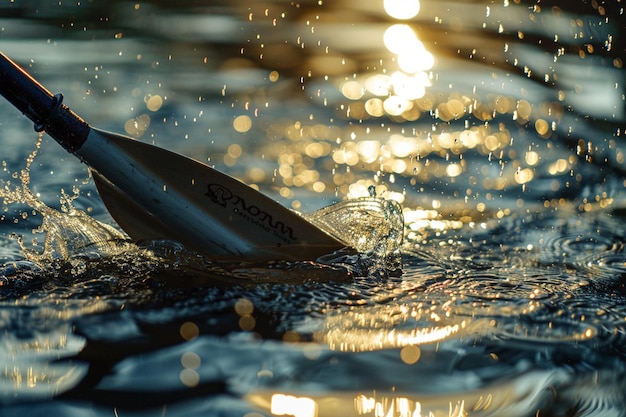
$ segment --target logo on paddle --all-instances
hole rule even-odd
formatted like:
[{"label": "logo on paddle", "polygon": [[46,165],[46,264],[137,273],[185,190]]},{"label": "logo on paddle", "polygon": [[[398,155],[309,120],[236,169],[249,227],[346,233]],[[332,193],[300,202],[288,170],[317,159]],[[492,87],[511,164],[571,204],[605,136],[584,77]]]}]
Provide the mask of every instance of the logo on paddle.
[{"label": "logo on paddle", "polygon": [[225,186],[218,184],[209,184],[205,195],[209,197],[212,202],[224,207],[232,207],[234,212],[245,219],[263,229],[267,232],[271,232],[286,243],[291,243],[297,239],[292,228],[284,224],[284,222],[274,219],[273,216],[255,205],[248,205],[243,197],[235,194]]}]

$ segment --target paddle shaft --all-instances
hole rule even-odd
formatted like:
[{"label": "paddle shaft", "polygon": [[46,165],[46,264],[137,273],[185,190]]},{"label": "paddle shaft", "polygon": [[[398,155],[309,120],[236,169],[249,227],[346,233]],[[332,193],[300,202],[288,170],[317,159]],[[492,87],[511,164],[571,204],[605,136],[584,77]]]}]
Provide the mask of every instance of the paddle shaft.
[{"label": "paddle shaft", "polygon": [[35,130],[39,132],[45,131],[68,151],[73,153],[83,145],[90,131],[90,126],[81,118],[66,106],[62,104],[62,94],[54,95],[10,59],[0,52],[0,93],[35,124]]}]

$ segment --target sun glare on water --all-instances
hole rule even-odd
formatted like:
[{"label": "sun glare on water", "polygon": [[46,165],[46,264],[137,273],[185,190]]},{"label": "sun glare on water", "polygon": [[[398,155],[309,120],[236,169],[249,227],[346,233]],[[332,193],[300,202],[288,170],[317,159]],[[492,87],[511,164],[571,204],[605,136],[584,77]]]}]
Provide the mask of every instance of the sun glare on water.
[{"label": "sun glare on water", "polygon": [[414,17],[419,13],[420,9],[420,4],[419,0],[384,0],[383,5],[386,13],[390,16],[397,19],[410,19]]},{"label": "sun glare on water", "polygon": [[[359,100],[364,97],[364,93],[369,93],[364,106],[365,113],[371,117],[381,117],[385,115],[400,117],[407,120],[415,120],[420,114],[414,101],[423,97],[426,93],[426,88],[431,85],[430,77],[427,71],[431,70],[435,64],[434,56],[428,51],[411,26],[405,23],[394,23],[387,28],[383,36],[383,41],[387,50],[393,54],[397,69],[388,75],[386,70],[381,73],[372,73],[360,79],[346,81],[340,88],[345,97],[351,100]],[[419,13],[420,7],[419,1],[413,0],[386,0],[384,4],[385,12],[394,19],[405,20],[413,18]],[[354,117],[360,117],[357,110]]]}]

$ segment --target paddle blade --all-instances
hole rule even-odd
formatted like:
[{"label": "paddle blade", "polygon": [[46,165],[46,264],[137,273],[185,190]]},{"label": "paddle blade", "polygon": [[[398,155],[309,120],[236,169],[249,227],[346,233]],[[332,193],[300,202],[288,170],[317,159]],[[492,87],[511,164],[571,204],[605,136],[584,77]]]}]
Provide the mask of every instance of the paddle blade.
[{"label": "paddle blade", "polygon": [[171,239],[211,255],[244,257],[257,260],[278,259],[313,259],[346,246],[298,215],[249,187],[203,164],[166,150],[121,136],[92,128],[62,103],[62,94],[53,95],[21,68],[0,52],[0,93],[34,122],[37,131],[45,131],[69,151],[83,159],[91,168],[105,204],[119,224],[135,239]]},{"label": "paddle blade", "polygon": [[244,184],[199,162],[167,150],[122,136],[92,128],[86,143],[76,152],[92,169],[95,181],[102,198],[114,219],[132,238],[140,240],[169,239],[178,241],[189,247],[211,255],[259,260],[300,260],[313,259],[347,246],[313,225],[299,215]]},{"label": "paddle blade", "polygon": [[149,213],[127,194],[123,192],[98,172],[92,169],[91,173],[100,196],[110,214],[127,234],[138,239],[152,239],[156,236],[168,236],[170,232],[160,219],[156,218]]}]

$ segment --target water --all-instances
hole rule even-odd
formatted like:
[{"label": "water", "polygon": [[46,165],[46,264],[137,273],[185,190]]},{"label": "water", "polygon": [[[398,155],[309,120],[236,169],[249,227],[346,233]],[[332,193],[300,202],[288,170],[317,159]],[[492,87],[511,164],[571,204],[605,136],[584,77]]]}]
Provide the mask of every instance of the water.
[{"label": "water", "polygon": [[624,251],[624,41],[621,3],[420,2],[390,0],[382,3],[354,2],[177,2],[175,7],[163,2],[0,3],[0,49],[22,64],[91,124],[189,155],[240,179],[339,234],[368,223],[327,209],[333,203],[373,195],[402,203],[405,227],[399,253],[394,218],[369,222],[385,232],[361,241],[361,254],[337,253],[314,262],[220,262],[189,252],[174,242],[129,242],[115,226],[99,198],[85,166],[44,135],[40,144],[31,124],[5,101],[0,101],[0,123],[3,202],[0,239],[0,415],[185,416],[625,416],[626,255]]}]

